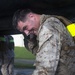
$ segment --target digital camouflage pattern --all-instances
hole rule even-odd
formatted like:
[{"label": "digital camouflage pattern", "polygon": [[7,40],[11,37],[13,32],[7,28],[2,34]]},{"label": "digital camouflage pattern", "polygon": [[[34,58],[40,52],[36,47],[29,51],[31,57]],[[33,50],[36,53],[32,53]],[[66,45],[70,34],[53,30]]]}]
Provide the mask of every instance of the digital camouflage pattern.
[{"label": "digital camouflage pattern", "polygon": [[73,46],[75,45],[73,39],[70,35],[69,33],[62,22],[58,19],[49,15],[42,15],[40,19],[41,20],[40,25],[40,29],[39,27],[37,39],[38,41],[39,39],[38,44],[39,47],[37,48],[36,55],[36,61],[34,65],[35,67],[36,65],[36,68],[33,73],[32,75],[74,75],[75,73],[75,50],[73,49],[71,49],[65,50],[65,47],[69,46]]},{"label": "digital camouflage pattern", "polygon": [[25,35],[27,34],[23,34],[24,38],[24,44],[25,48],[31,52],[32,52],[32,54],[36,55],[38,47],[38,42],[36,38],[36,35],[31,34],[28,36]]}]

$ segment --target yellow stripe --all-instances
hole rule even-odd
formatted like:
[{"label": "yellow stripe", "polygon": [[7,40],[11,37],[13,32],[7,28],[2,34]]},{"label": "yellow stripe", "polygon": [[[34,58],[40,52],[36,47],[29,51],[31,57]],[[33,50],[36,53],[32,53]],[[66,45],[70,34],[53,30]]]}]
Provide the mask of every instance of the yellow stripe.
[{"label": "yellow stripe", "polygon": [[68,25],[67,28],[73,38],[75,35],[75,23]]}]

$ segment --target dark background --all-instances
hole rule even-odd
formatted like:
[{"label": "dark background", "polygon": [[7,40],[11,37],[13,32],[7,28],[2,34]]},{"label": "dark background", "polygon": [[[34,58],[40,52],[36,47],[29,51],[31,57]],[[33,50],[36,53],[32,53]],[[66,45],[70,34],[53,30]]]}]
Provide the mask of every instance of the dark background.
[{"label": "dark background", "polygon": [[23,9],[27,8],[32,10],[37,13],[42,14],[44,13],[45,14],[61,15],[66,17],[72,21],[73,22],[75,22],[75,0],[0,0],[0,35],[3,34],[20,34],[20,32],[16,30],[15,31],[12,25],[12,17],[15,11],[19,9],[22,9],[25,8]]}]

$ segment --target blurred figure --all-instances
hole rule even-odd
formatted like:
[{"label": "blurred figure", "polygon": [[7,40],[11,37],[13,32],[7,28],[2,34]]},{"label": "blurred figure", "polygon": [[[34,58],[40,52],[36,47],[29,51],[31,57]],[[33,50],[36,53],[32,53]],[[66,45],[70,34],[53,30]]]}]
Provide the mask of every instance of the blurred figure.
[{"label": "blurred figure", "polygon": [[2,74],[2,67],[4,66],[2,66],[4,63],[4,59],[6,50],[8,50],[7,44],[5,39],[4,36],[5,35],[0,35],[0,60],[1,72]]},{"label": "blurred figure", "polygon": [[1,66],[1,71],[2,75],[14,75],[14,68],[13,70],[14,66],[14,40],[12,36],[8,35],[7,36],[5,35],[1,36],[0,37],[0,50],[1,48],[0,52]]}]

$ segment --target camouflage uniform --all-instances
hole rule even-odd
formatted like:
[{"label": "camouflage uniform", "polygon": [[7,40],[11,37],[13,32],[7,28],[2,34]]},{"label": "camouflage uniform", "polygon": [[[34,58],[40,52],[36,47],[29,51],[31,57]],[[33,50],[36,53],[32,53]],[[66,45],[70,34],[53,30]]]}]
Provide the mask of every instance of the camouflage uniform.
[{"label": "camouflage uniform", "polygon": [[40,19],[41,19],[40,23],[40,27],[38,31],[37,41],[38,39],[39,41],[38,46],[39,44],[39,46],[37,50],[36,57],[36,61],[34,65],[36,66],[36,68],[33,73],[32,75],[75,75],[75,51],[74,49],[70,49],[66,50],[65,48],[68,46],[73,46],[75,45],[73,40],[69,33],[62,22],[58,19],[49,15],[42,15]]},{"label": "camouflage uniform", "polygon": [[[30,36],[26,36],[26,34],[23,34],[24,38],[24,44],[25,48],[31,52],[32,52],[32,54],[36,55],[36,54],[38,47],[38,42],[36,38],[36,36],[31,34]],[[32,39],[31,37],[32,35]]]},{"label": "camouflage uniform", "polygon": [[[2,45],[2,50],[3,50],[1,54],[2,54],[2,58],[1,59],[2,60],[2,63],[1,63],[1,72],[2,72],[2,75],[14,75],[14,72],[13,72],[14,70],[13,70],[13,66],[14,66],[14,51],[13,52],[14,48],[13,47],[14,47],[14,44],[12,48],[11,42],[10,43],[11,39],[9,38],[9,36],[4,36],[5,39],[6,40],[4,45]],[[10,37],[12,37],[10,36]],[[10,46],[11,46],[11,47]],[[4,50],[3,49],[4,49]]]}]

